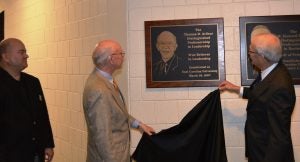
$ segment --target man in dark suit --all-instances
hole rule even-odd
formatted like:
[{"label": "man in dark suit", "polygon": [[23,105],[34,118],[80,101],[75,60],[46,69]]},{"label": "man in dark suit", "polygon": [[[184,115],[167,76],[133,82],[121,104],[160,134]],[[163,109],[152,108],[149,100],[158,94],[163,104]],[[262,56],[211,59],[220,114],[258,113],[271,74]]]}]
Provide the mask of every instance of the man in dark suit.
[{"label": "man in dark suit", "polygon": [[249,162],[294,162],[293,146],[292,143],[290,130],[291,122],[291,117],[294,107],[296,98],[292,79],[285,65],[281,62],[282,52],[280,41],[278,37],[270,33],[257,34],[251,38],[251,42],[248,54],[253,65],[260,69],[260,75],[252,84],[249,88],[237,86],[227,81],[225,81],[219,85],[219,90],[226,90],[240,94],[243,98],[248,99],[247,112],[247,118],[245,126],[246,154]]},{"label": "man in dark suit", "polygon": [[53,150],[54,146],[54,142],[51,128],[44,96],[39,80],[37,78],[22,72],[28,65],[27,62],[28,57],[25,46],[21,41],[15,38],[8,38],[0,42],[0,113],[0,126],[1,130],[0,137],[0,162],[38,162],[51,161],[54,154]]},{"label": "man in dark suit", "polygon": [[87,158],[86,162],[130,162],[130,128],[137,128],[150,135],[155,131],[152,128],[137,120],[128,113],[123,95],[114,81],[112,76],[113,72],[121,67],[123,63],[125,54],[122,49],[119,43],[112,40],[103,40],[97,44],[92,56],[95,67],[93,71],[89,76],[86,82],[83,94],[83,107],[88,130]]}]

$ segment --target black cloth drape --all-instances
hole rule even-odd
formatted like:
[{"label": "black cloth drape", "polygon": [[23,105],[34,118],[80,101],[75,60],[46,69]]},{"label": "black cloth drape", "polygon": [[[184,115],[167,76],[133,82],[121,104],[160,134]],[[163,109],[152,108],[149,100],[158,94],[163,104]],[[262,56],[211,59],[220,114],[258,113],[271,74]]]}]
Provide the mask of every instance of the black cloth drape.
[{"label": "black cloth drape", "polygon": [[208,95],[195,106],[182,120],[179,124],[168,129],[160,131],[160,132],[154,135],[150,136],[144,133],[135,151],[131,157],[138,162],[227,162],[227,158],[226,154],[225,145],[222,114],[219,90],[215,90]]}]

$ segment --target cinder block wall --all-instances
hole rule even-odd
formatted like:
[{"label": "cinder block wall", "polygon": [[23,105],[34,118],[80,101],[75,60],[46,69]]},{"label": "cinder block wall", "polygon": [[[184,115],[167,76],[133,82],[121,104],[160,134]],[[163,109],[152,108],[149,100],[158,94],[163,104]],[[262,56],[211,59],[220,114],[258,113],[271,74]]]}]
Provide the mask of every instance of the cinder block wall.
[{"label": "cinder block wall", "polygon": [[[129,90],[131,113],[135,116],[143,120],[158,130],[167,128],[178,123],[182,118],[195,104],[216,87],[211,87],[205,88],[201,87],[197,88],[172,88],[146,89],[145,68],[144,21],[157,20],[187,19],[202,18],[211,18],[224,17],[225,49],[225,57],[226,79],[240,85],[241,72],[240,65],[239,16],[287,15],[292,14],[300,14],[300,1],[296,0],[199,0],[128,0],[128,50],[130,54],[129,63]],[[239,98],[236,94],[224,93],[221,96],[222,100],[223,116],[225,132],[227,154],[229,162],[241,162],[246,161],[244,157],[244,126],[246,114],[246,107],[247,101]],[[294,110],[292,128],[293,141],[296,160],[300,162],[300,86],[296,86],[297,96],[297,104]],[[140,134],[133,131],[132,151],[137,144],[140,138]]]},{"label": "cinder block wall", "polygon": [[[56,143],[54,162],[84,162],[86,154],[86,141],[87,135],[84,117],[82,112],[81,99],[84,82],[93,67],[90,56],[95,44],[100,40],[106,38],[111,38],[119,40],[126,51],[127,60],[123,69],[116,75],[126,96],[130,111],[134,116],[151,125],[158,131],[177,124],[188,111],[200,100],[216,87],[145,89],[145,60],[144,31],[143,24],[145,20],[181,19],[196,18],[224,17],[225,25],[225,34],[226,78],[235,83],[240,84],[240,70],[238,16],[299,14],[300,0],[279,0],[275,1],[263,0],[126,0],[16,0],[12,1],[0,0],[5,9],[5,37],[16,37],[22,39],[27,46],[30,57],[27,72],[40,78],[45,93]],[[244,141],[243,130],[245,118],[246,101],[239,99],[236,95],[226,93],[222,95],[222,101],[227,152],[229,162],[244,162]],[[300,142],[299,138],[300,134],[300,86],[296,86],[297,102],[293,116],[292,132],[296,161],[300,161]],[[134,150],[141,135],[137,132],[132,130],[132,150]]]},{"label": "cinder block wall", "polygon": [[[23,40],[27,48],[29,56],[29,66],[25,71],[38,77],[42,84],[55,137],[55,151],[54,162],[84,162],[86,157],[87,132],[83,112],[81,99],[85,80],[88,74],[92,71],[93,67],[91,55],[96,43],[100,40],[108,38],[116,39],[123,45],[126,51],[126,1],[120,0],[115,0],[111,1],[107,0],[15,0],[11,1],[5,0],[1,0],[0,6],[5,10],[5,37],[16,37]],[[121,82],[121,86],[123,91],[127,92],[127,70],[120,71],[117,76]],[[127,69],[127,61],[124,66]]]}]

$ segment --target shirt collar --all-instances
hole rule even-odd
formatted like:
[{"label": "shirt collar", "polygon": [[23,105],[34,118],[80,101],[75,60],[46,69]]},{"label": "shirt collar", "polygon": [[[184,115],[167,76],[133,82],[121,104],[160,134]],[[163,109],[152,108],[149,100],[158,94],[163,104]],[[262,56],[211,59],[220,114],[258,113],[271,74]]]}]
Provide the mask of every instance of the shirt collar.
[{"label": "shirt collar", "polygon": [[113,80],[112,75],[104,71],[103,71],[96,67],[97,72],[107,79],[112,83],[113,83]]},{"label": "shirt collar", "polygon": [[275,63],[273,64],[266,69],[262,71],[261,72],[261,80],[262,80],[276,67],[278,63]]}]

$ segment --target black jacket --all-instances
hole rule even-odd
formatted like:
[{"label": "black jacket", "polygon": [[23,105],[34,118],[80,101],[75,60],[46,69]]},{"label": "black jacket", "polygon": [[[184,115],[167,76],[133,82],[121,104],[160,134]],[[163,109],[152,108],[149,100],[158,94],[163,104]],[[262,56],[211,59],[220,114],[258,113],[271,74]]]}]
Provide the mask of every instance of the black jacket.
[{"label": "black jacket", "polygon": [[39,80],[32,76],[25,73],[21,73],[21,79],[18,81],[11,77],[7,72],[0,68],[0,127],[1,131],[0,136],[0,162],[32,162],[35,155],[37,154],[44,157],[44,148],[54,148],[54,142],[50,124],[45,100]]},{"label": "black jacket", "polygon": [[227,162],[224,137],[223,123],[220,99],[220,94],[219,90],[212,92],[193,108],[182,120],[178,125],[162,131],[154,135],[149,136],[144,133],[132,157],[138,162]]},{"label": "black jacket", "polygon": [[266,78],[254,86],[253,85],[249,88],[244,89],[243,97],[248,99],[247,112],[247,118],[245,126],[246,154],[249,162],[294,162],[293,146],[292,143],[290,130],[291,122],[291,117],[294,107],[296,98],[292,79],[286,67],[280,62],[271,72]]}]

